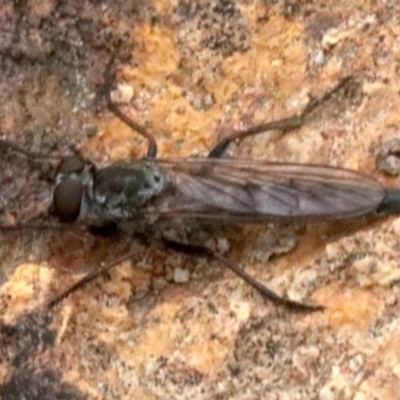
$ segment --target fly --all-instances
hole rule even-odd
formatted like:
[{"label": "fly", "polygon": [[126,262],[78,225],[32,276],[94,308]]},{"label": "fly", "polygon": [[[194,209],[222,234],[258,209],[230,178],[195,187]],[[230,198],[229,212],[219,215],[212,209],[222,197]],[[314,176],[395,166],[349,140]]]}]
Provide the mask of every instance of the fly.
[{"label": "fly", "polygon": [[[276,222],[336,220],[396,213],[400,212],[400,189],[386,189],[373,178],[354,171],[329,166],[274,163],[244,159],[226,159],[223,155],[231,142],[269,130],[281,130],[285,131],[299,127],[313,111],[346,84],[349,79],[344,79],[334,89],[318,99],[311,101],[300,116],[280,120],[235,132],[218,143],[206,158],[170,159],[157,159],[157,145],[153,136],[144,128],[128,118],[111,99],[110,90],[105,91],[109,109],[130,127],[148,140],[147,156],[143,159],[115,164],[101,168],[86,160],[77,152],[61,161],[57,169],[49,214],[67,224],[81,224],[100,231],[107,229],[121,231],[131,235],[140,234],[181,251],[193,251],[218,260],[242,278],[265,298],[294,309],[312,311],[324,309],[319,306],[305,304],[280,296],[262,284],[221,254],[199,242],[172,238],[165,234],[166,229],[177,220],[213,225],[217,222],[226,225]],[[101,273],[101,269],[89,273],[84,279],[51,300],[47,305],[51,308],[83,284]],[[106,78],[109,88],[114,77],[110,73]],[[105,267],[109,268],[122,261],[118,259]],[[132,254],[126,255],[124,259],[139,254],[137,249]]]}]

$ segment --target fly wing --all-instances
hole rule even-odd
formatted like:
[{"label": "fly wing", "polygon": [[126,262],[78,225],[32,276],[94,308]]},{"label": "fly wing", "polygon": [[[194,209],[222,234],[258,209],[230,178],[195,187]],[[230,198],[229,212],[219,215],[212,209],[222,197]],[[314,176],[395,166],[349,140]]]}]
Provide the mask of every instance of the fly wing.
[{"label": "fly wing", "polygon": [[163,217],[181,214],[191,215],[202,219],[253,222],[262,222],[268,220],[295,218],[300,219],[341,219],[358,217],[375,211],[385,196],[385,189],[374,179],[357,172],[328,166],[272,163],[267,162],[236,159],[187,159],[183,160],[158,160],[160,166],[172,184],[174,194],[159,201],[158,211]]}]

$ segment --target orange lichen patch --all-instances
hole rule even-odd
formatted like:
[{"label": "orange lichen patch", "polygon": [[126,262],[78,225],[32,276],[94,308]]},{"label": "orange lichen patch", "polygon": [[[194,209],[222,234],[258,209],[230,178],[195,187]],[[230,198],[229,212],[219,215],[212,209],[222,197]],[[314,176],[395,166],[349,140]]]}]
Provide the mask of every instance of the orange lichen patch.
[{"label": "orange lichen patch", "polygon": [[134,61],[138,64],[138,68],[130,71],[126,71],[126,77],[132,79],[134,84],[139,86],[144,85],[150,87],[159,87],[159,77],[164,77],[175,71],[179,62],[179,54],[174,43],[174,31],[164,26],[159,26],[139,25],[133,34],[136,44],[132,56]]},{"label": "orange lichen patch", "polygon": [[369,343],[369,351],[374,352],[376,358],[371,358],[372,364],[369,369],[372,373],[367,375],[359,387],[359,394],[360,398],[366,398],[393,399],[398,397],[398,382],[400,371],[400,366],[399,362],[400,354],[400,348],[399,329],[394,323],[388,326],[387,332],[391,334],[379,341],[374,340]]},{"label": "orange lichen patch", "polygon": [[383,376],[384,374],[382,370],[382,376],[380,377],[372,376],[367,378],[360,386],[355,397],[353,398],[366,399],[370,398],[375,399],[397,399],[399,391],[398,381],[390,380]]},{"label": "orange lichen patch", "polygon": [[136,103],[144,88],[151,100],[144,100],[150,103],[146,108],[146,118],[152,125],[152,130],[161,144],[165,138],[165,134],[169,132],[174,140],[184,140],[187,147],[193,147],[193,143],[187,141],[214,130],[214,122],[219,116],[213,108],[204,113],[194,110],[182,93],[183,89],[180,85],[176,83],[176,79],[171,79],[173,74],[179,74],[178,68],[180,57],[174,44],[174,32],[166,29],[161,30],[156,28],[151,29],[147,26],[140,26],[137,33],[142,40],[142,44],[134,54],[133,58],[138,60],[138,68],[124,72],[125,79],[129,79],[135,90]]},{"label": "orange lichen patch", "polygon": [[[251,313],[251,308],[248,302],[236,301],[229,299],[227,303],[210,313],[208,307],[206,313],[199,310],[195,311],[190,321],[186,326],[185,338],[179,344],[179,350],[188,366],[201,373],[208,376],[213,376],[222,368],[235,341],[241,326],[248,321]],[[219,297],[217,293],[214,294]]]},{"label": "orange lichen patch", "polygon": [[190,335],[193,339],[189,345],[182,349],[182,352],[185,356],[186,363],[198,371],[207,375],[216,373],[223,365],[230,350],[232,343],[226,342],[210,337],[209,332],[210,327],[201,322],[199,322],[194,325],[192,325]]},{"label": "orange lichen patch", "polygon": [[157,11],[157,13],[166,14],[168,14],[172,12],[173,11],[174,3],[169,0],[156,0],[158,1],[154,1],[154,7]]},{"label": "orange lichen patch", "polygon": [[[222,366],[234,341],[240,326],[236,319],[232,317],[232,312],[229,308],[221,311],[221,315],[216,316],[215,313],[195,311],[190,307],[190,297],[181,298],[185,293],[180,289],[172,289],[167,301],[160,303],[146,315],[147,325],[123,326],[123,319],[118,330],[100,332],[99,339],[113,348],[123,362],[138,370],[144,367],[152,360],[156,360],[162,357],[170,358],[173,363],[176,354],[177,360],[184,358],[184,369],[192,369],[203,374],[213,374]],[[239,312],[241,316],[241,323],[249,317],[249,310],[248,305],[239,306],[235,305],[235,312]],[[215,327],[215,318],[224,320],[223,329]],[[185,322],[189,317],[190,323],[180,323],[181,314],[185,315]],[[115,321],[109,320],[109,326],[115,326]],[[111,309],[109,316],[113,318]]]},{"label": "orange lichen patch", "polygon": [[[151,359],[163,356],[172,352],[176,346],[180,330],[179,325],[170,323],[174,318],[182,306],[176,302],[166,302],[158,305],[148,316],[148,319],[156,321],[155,323],[151,324],[145,329],[141,330],[142,334],[133,340],[136,335],[127,331],[119,333],[119,340],[115,346],[120,358],[129,365],[139,368],[147,363]],[[140,327],[135,329],[141,329]],[[132,335],[132,341],[130,338]]]},{"label": "orange lichen patch", "polygon": [[323,305],[326,309],[324,315],[330,326],[335,326],[352,330],[356,328],[359,332],[368,330],[371,325],[379,315],[380,311],[382,307],[382,303],[378,297],[367,290],[354,290],[344,289],[338,285],[333,284],[329,286],[325,286],[316,292],[314,296],[317,303]]},{"label": "orange lichen patch", "polygon": [[[124,71],[122,79],[132,86],[134,94],[133,99],[134,107],[122,106],[133,119],[140,123],[148,122],[152,125],[150,131],[154,134],[161,149],[168,151],[169,147],[164,145],[169,139],[179,143],[179,152],[175,148],[174,155],[186,156],[196,153],[198,149],[204,153],[216,143],[215,137],[217,124],[224,116],[224,106],[235,98],[250,99],[250,103],[267,94],[287,100],[297,94],[296,87],[300,90],[304,77],[304,60],[306,56],[304,41],[304,31],[300,24],[286,23],[282,17],[273,16],[267,24],[261,24],[257,33],[253,38],[252,48],[244,53],[236,53],[220,62],[219,74],[212,71],[201,76],[201,83],[206,91],[214,100],[214,105],[205,110],[196,110],[184,95],[185,87],[181,84],[191,78],[183,75],[189,73],[178,67],[181,57],[174,43],[174,31],[165,28],[151,27],[139,24],[135,32],[135,47],[133,58],[137,63],[137,68]],[[121,123],[117,128],[108,129],[118,136],[121,134],[125,143],[125,132],[130,132],[129,128],[123,128]],[[287,103],[282,106],[274,105],[274,117],[286,113]],[[254,88],[251,98],[244,88]],[[248,113],[252,106],[248,104],[241,112]],[[264,121],[268,119],[263,112],[257,119]],[[204,149],[204,136],[209,145]],[[283,111],[277,111],[278,107],[283,107]],[[250,13],[249,18],[257,18]],[[283,79],[289,75],[291,79]]]},{"label": "orange lichen patch", "polygon": [[8,377],[10,373],[10,369],[9,366],[2,364],[0,364],[0,380],[5,381],[7,377]]},{"label": "orange lichen patch", "polygon": [[322,254],[325,248],[326,244],[322,238],[322,230],[315,227],[312,227],[315,229],[308,229],[306,233],[302,235],[295,248],[291,252],[287,254],[279,260],[279,264],[285,269],[291,269],[295,266],[305,266],[310,264],[320,254]]},{"label": "orange lichen patch", "polygon": [[[306,52],[306,48],[304,44],[304,31],[303,26],[287,21],[280,16],[272,16],[268,23],[258,25],[257,34],[252,36],[252,46],[245,54],[237,53],[222,62],[226,79],[222,82],[214,82],[215,86],[212,88],[218,101],[223,104],[232,96],[241,92],[244,87],[250,87],[263,88],[267,94],[273,95],[284,99],[296,93],[295,88],[300,89],[304,79]],[[247,14],[248,18],[255,19],[257,15]],[[256,21],[250,21],[251,25]]]},{"label": "orange lichen patch", "polygon": [[380,343],[381,357],[384,365],[391,369],[395,369],[397,376],[399,373],[400,345],[400,330],[398,326],[391,326],[392,335],[387,337],[386,340]]},{"label": "orange lichen patch", "polygon": [[9,315],[7,313],[3,316],[6,323],[9,322],[8,318],[14,319],[19,315],[26,312],[26,310],[31,308],[33,309],[43,302],[44,299],[42,294],[46,292],[46,289],[50,284],[54,276],[54,271],[46,267],[42,267],[35,264],[30,264],[21,264],[14,272],[14,273],[0,289],[1,297],[7,298]]}]

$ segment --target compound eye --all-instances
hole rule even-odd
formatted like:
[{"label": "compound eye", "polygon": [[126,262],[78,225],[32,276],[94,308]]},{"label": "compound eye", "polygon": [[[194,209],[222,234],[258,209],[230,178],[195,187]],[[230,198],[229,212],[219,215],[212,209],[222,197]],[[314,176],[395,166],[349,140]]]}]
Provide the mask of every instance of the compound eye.
[{"label": "compound eye", "polygon": [[57,174],[66,174],[64,175],[75,173],[79,174],[80,173],[84,170],[86,164],[84,159],[78,154],[77,154],[63,158],[57,169]]},{"label": "compound eye", "polygon": [[75,221],[78,217],[80,213],[80,209],[82,200],[83,190],[83,185],[81,181],[74,179],[65,179],[57,185],[54,190],[53,197],[53,201],[51,209],[51,213],[64,222],[71,222]]}]

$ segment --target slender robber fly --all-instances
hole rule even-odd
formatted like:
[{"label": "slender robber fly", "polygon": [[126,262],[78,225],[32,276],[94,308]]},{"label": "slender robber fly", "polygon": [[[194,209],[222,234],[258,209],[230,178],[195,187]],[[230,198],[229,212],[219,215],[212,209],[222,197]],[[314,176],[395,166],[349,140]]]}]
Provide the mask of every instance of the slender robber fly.
[{"label": "slender robber fly", "polygon": [[[60,162],[52,184],[51,203],[46,211],[52,217],[62,222],[64,227],[80,224],[96,232],[115,231],[160,242],[177,250],[195,252],[218,260],[242,278],[265,298],[294,309],[307,310],[319,310],[323,307],[304,304],[278,295],[256,280],[220,253],[198,240],[192,240],[190,235],[170,235],[171,227],[189,224],[195,232],[197,226],[228,225],[254,223],[336,220],[398,213],[400,209],[400,189],[387,189],[374,179],[357,172],[328,166],[275,163],[245,159],[229,159],[223,157],[230,143],[269,130],[287,131],[301,126],[312,112],[346,84],[348,79],[342,80],[334,89],[318,99],[311,101],[300,116],[275,121],[233,133],[217,144],[205,158],[169,159],[157,159],[157,142],[146,129],[128,118],[111,99],[110,91],[114,75],[110,73],[106,78],[107,83],[106,98],[109,109],[125,123],[148,141],[147,156],[143,159],[114,164],[100,168],[77,153],[65,158]],[[51,308],[83,284],[123,260],[139,254],[137,249],[90,273],[85,278],[50,301],[47,305]],[[29,154],[7,142],[3,142],[2,146],[30,157]],[[37,228],[33,219],[22,226]]]}]

